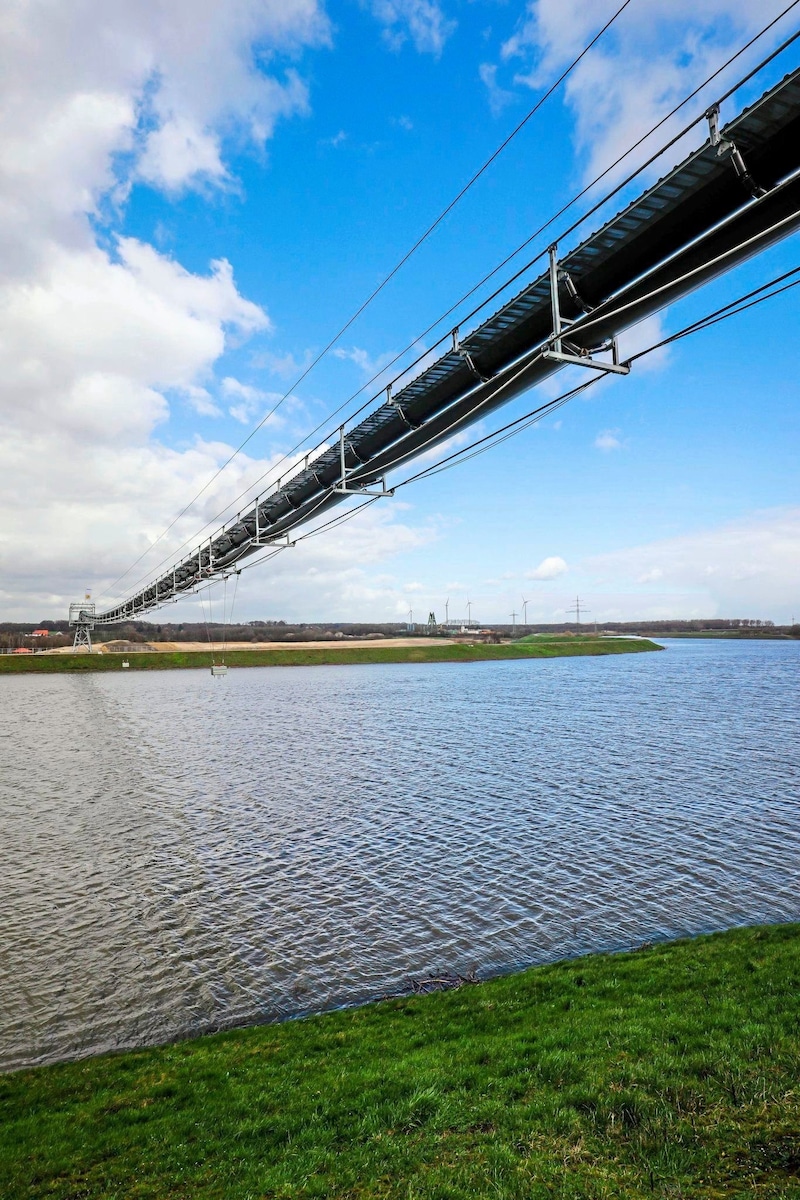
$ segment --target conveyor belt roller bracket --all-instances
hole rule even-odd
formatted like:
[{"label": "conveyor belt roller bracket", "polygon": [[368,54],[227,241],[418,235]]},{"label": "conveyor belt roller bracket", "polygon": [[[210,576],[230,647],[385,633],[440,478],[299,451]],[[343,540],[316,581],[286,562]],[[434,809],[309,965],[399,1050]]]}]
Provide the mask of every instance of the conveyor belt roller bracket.
[{"label": "conveyor belt roller bracket", "polygon": [[378,481],[381,485],[380,490],[370,489],[366,487],[355,486],[349,487],[347,483],[348,475],[345,462],[346,450],[344,424],[339,429],[340,479],[332,490],[336,494],[366,496],[378,498],[394,496],[394,489],[386,487],[385,476],[379,477]]},{"label": "conveyor belt roller bracket", "polygon": [[[619,358],[618,345],[616,337],[612,338],[610,347],[612,355],[611,363],[605,360],[593,358],[590,353],[575,353],[564,347],[563,335],[575,322],[563,316],[560,309],[559,290],[559,272],[556,244],[548,249],[550,289],[553,324],[553,334],[542,354],[545,359],[556,361],[566,365],[575,365],[610,374],[626,375],[630,373],[630,365],[620,363]],[[570,293],[578,294],[571,280]]]}]

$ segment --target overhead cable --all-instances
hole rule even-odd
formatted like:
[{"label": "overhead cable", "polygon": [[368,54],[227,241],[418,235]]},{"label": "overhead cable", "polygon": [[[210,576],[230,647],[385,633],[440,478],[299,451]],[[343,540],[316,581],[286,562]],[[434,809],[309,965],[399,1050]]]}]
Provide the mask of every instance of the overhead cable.
[{"label": "overhead cable", "polygon": [[[605,376],[597,375],[578,386],[533,409],[496,430],[455,451],[432,465],[392,486],[395,491],[410,484],[440,473],[460,461],[466,461],[490,449],[541,420],[576,396],[603,380]],[[800,285],[800,278],[780,287],[774,286],[800,274],[800,265],[784,273],[684,327],[673,334],[654,343],[624,360],[625,365],[629,365],[665,346],[718,324]]]},{"label": "overhead cable", "polygon": [[540,98],[511,132],[474,174],[363,302],[326,345],[306,367],[295,381],[270,410],[250,431],[234,451],[151,545],[108,590],[123,579],[195,503],[313,370],[364,312],[443,221],[564,81],[633,0],[625,0],[606,23]]},{"label": "overhead cable", "polygon": [[[800,0],[793,1],[635,142],[485,276],[403,350],[396,355],[386,367],[393,365],[446,319],[538,237],[679,111],[798,5]],[[263,474],[255,480],[164,559],[148,572],[148,576],[219,520],[270,474],[283,464],[385,372],[386,366],[332,412]],[[700,114],[683,128],[569,226],[557,235],[557,241],[562,241],[571,234],[695,127],[704,120],[705,114]],[[800,37],[798,29],[717,99],[717,103],[722,103],[748,82]],[[461,323],[473,320],[487,305],[496,299],[544,256],[543,249],[469,313],[459,319]],[[132,565],[129,569],[104,591],[104,596],[134,568],[193,504],[193,499],[171,524]],[[449,332],[427,349],[392,381],[392,387],[449,337]],[[380,393],[372,396],[348,417],[351,421],[379,398]],[[212,478],[211,483],[233,459],[234,453]],[[272,410],[263,418],[262,425],[272,414]]]},{"label": "overhead cable", "polygon": [[[541,421],[574,398],[602,381],[605,376],[593,375],[583,383],[540,405],[496,430],[457,450],[429,466],[394,485],[394,491],[441,473],[492,449]],[[652,353],[663,346],[692,335],[741,313],[800,285],[800,266],[797,266],[684,327],[668,337],[652,344],[624,361],[630,364]],[[372,497],[299,536],[290,545],[294,545],[317,536],[354,518],[359,512],[375,503],[377,497]],[[288,547],[270,547],[271,552],[241,567],[233,567],[232,571],[237,573],[260,566]],[[207,585],[194,589],[188,595],[204,592],[217,581],[210,580]]]}]

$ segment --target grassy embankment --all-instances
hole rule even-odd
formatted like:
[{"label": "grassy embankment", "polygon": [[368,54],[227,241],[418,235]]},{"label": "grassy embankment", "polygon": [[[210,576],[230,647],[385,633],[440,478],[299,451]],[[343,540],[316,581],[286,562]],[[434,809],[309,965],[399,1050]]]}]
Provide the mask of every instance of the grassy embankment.
[{"label": "grassy embankment", "polygon": [[229,651],[223,654],[220,648],[206,652],[152,652],[121,654],[66,654],[8,655],[0,656],[0,673],[36,673],[121,670],[123,660],[130,662],[130,669],[209,668],[213,661],[223,661],[230,667],[336,665],[382,663],[459,662],[630,653],[662,649],[646,639],[556,638],[548,640],[524,641],[505,645],[463,644],[443,645],[425,642],[412,646],[386,646],[375,644],[320,649],[298,646],[265,650]]},{"label": "grassy embankment", "polygon": [[800,1197],[800,925],[752,929],[553,965],[456,991],[401,999],[282,1024],[226,1033],[158,1049],[109,1056],[0,1077],[0,1194],[6,1197],[130,1199],[134,1197],[242,1200],[255,1197],[406,1200],[683,1197],[688,1198]]}]

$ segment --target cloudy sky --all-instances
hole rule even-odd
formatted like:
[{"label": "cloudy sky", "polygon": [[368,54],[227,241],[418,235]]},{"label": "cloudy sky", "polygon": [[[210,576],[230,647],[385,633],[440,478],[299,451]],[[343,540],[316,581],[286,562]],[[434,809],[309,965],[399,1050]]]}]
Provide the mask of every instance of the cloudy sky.
[{"label": "cloudy sky", "polygon": [[[96,597],[119,598],[276,466],[282,455],[364,384],[546,218],[787,4],[789,0],[632,0],[615,25],[323,361],[298,384],[305,368],[617,7],[617,0],[285,0],[6,0],[0,26],[0,620],[57,618],[88,586]],[[527,597],[529,620],[563,620],[577,593],[594,617],[749,616],[785,621],[800,614],[800,524],[797,293],[790,294],[642,363],[629,378],[605,382],[539,426],[472,461],[373,506],[336,532],[310,540],[240,578],[238,618],[391,620],[445,610],[505,622]],[[629,335],[628,345],[643,344],[799,262],[796,238]],[[798,25],[798,8],[698,99],[693,115]],[[746,104],[799,61],[792,49],[738,97]],[[177,516],[277,402],[275,413],[186,513]],[[481,433],[534,405],[527,396],[499,413]],[[169,619],[197,617],[196,599],[166,610]]]}]

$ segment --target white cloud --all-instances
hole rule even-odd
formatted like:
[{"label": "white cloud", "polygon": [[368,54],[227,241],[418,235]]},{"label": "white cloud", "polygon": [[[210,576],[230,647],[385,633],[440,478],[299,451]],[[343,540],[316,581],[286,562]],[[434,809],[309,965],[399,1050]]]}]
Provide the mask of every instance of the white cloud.
[{"label": "white cloud", "polygon": [[281,356],[268,351],[260,351],[252,356],[251,365],[256,369],[265,369],[278,378],[285,380],[298,378],[309,366],[313,357],[312,350],[306,350],[302,360],[298,361],[291,352]]},{"label": "white cloud", "polygon": [[685,612],[687,605],[703,615],[758,616],[787,621],[800,596],[800,508],[781,508],[753,514],[720,526],[590,558],[584,566],[599,585],[621,589],[627,586],[641,590],[642,597],[646,597],[652,584],[661,592],[675,592],[675,608]]},{"label": "white cloud", "polygon": [[222,416],[222,411],[214,401],[206,388],[190,384],[184,386],[182,390],[184,396],[190,407],[201,416],[216,417]]},{"label": "white cloud", "polygon": [[524,577],[529,580],[536,581],[547,581],[555,579],[567,572],[568,568],[567,564],[562,557],[555,556],[551,556],[545,558],[535,569],[525,572]]},{"label": "white cloud", "polygon": [[499,116],[502,112],[515,98],[514,93],[501,87],[497,81],[498,64],[483,63],[479,65],[479,77],[487,90],[490,110],[493,116]]},{"label": "white cloud", "polygon": [[50,246],[50,263],[26,280],[0,281],[0,306],[3,333],[0,342],[0,417],[14,429],[42,422],[66,435],[94,436],[100,441],[122,437],[147,438],[154,425],[167,416],[167,404],[159,389],[183,389],[196,398],[195,388],[224,349],[227,327],[246,333],[269,326],[264,311],[238,295],[228,263],[216,262],[208,276],[193,275],[149,246],[131,239],[119,239],[117,261],[99,248],[79,250]]},{"label": "white cloud", "polygon": [[319,145],[336,149],[346,141],[348,136],[345,130],[340,129],[335,135],[320,140]]},{"label": "white cloud", "polygon": [[[584,154],[586,177],[593,177],[647,130],[769,20],[786,7],[782,0],[763,0],[757,5],[748,0],[648,0],[647,4],[632,4],[571,74],[565,86],[565,96],[576,117],[576,143]],[[519,69],[515,80],[538,90],[544,87],[579,53],[612,13],[617,4],[589,5],[583,0],[530,0],[514,34],[503,44],[503,61]],[[748,58],[744,56],[699,99],[656,135],[660,144],[692,115],[702,112],[714,95],[788,31],[788,24],[757,45]],[[670,153],[678,160],[682,150],[676,146]],[[643,159],[655,145],[639,152]],[[701,132],[692,143],[702,140]]]},{"label": "white cloud", "polygon": [[594,446],[602,451],[607,452],[620,449],[622,444],[618,436],[620,429],[608,429],[600,432],[596,437],[594,442]]},{"label": "white cloud", "polygon": [[405,618],[411,603],[425,618],[434,601],[425,595],[425,586],[415,581],[406,585],[376,567],[396,556],[415,552],[435,542],[439,534],[437,523],[431,520],[415,527],[400,520],[401,506],[394,502],[382,502],[363,510],[344,526],[330,530],[324,537],[302,541],[273,560],[261,570],[244,572],[240,579],[237,607],[239,612],[255,617],[295,617],[301,619],[351,620],[355,618],[388,621]]},{"label": "white cloud", "polygon": [[[130,437],[127,430],[103,447],[91,436],[65,439],[63,432],[43,426],[40,430],[7,432],[0,442],[3,520],[0,541],[0,573],[6,593],[3,609],[9,619],[26,617],[39,597],[50,595],[58,616],[74,591],[105,577],[109,582],[129,565],[163,529],[165,513],[171,516],[207,481],[231,446],[199,441],[188,450],[174,450],[153,441]],[[156,566],[162,555],[218,511],[252,477],[271,465],[241,456],[227,473],[209,489],[190,516],[178,523],[170,538],[147,559],[141,570]],[[123,586],[134,584],[138,570]],[[19,504],[19,495],[26,495],[26,505]]]},{"label": "white cloud", "polygon": [[[619,338],[619,356],[622,361],[629,359],[640,352],[658,344],[666,335],[663,314],[657,313],[645,318],[622,333]],[[660,346],[632,364],[637,375],[643,372],[653,372],[663,369],[669,364],[670,354],[670,346]]]},{"label": "white cloud", "polygon": [[[136,178],[171,191],[199,182],[232,185],[223,156],[228,139],[262,145],[280,116],[303,110],[307,92],[298,74],[278,61],[327,39],[327,23],[317,0],[162,0],[95,0],[55,6],[42,0],[13,0],[4,8],[0,58],[0,481],[0,574],[4,582],[4,607],[13,605],[17,615],[43,596],[61,602],[100,571],[116,572],[211,475],[232,448],[222,441],[172,449],[159,440],[174,400],[209,418],[220,415],[213,369],[229,343],[271,328],[267,312],[241,295],[227,260],[213,261],[207,271],[193,272],[141,240],[114,234],[121,208]],[[242,457],[192,513],[193,526],[270,464]],[[254,404],[257,397],[241,394],[238,404]]]},{"label": "white cloud", "polygon": [[4,170],[13,206],[29,188],[34,192],[34,219],[43,207],[54,206],[62,212],[88,211],[113,181],[112,152],[141,156],[141,174],[149,180],[172,189],[198,176],[224,178],[225,172],[220,156],[220,135],[233,130],[261,146],[279,117],[303,110],[307,103],[306,88],[294,70],[273,75],[263,68],[277,58],[326,41],[328,24],[316,0],[173,0],[167,5],[158,0],[87,0],[83,4],[53,5],[43,0],[12,0],[6,7],[0,61],[4,115],[0,129]]},{"label": "white cloud", "polygon": [[456,22],[447,18],[440,4],[435,0],[368,0],[369,7],[375,17],[384,26],[384,38],[392,49],[399,50],[410,37],[418,53],[431,53],[437,58],[441,53],[445,43],[456,27]]},{"label": "white cloud", "polygon": [[202,178],[222,182],[228,180],[228,173],[222,161],[220,143],[218,135],[198,128],[187,118],[171,118],[147,137],[145,148],[137,167],[137,177],[171,191],[182,189],[188,180]]},{"label": "white cloud", "polygon": [[481,438],[485,427],[483,421],[478,423],[454,434],[440,443],[419,454],[414,461],[414,468],[436,462],[446,458],[455,451]]},{"label": "white cloud", "polygon": [[374,357],[370,355],[368,351],[362,348],[353,346],[349,348],[339,347],[333,350],[333,356],[341,360],[351,362],[368,378],[380,374],[393,357],[392,353],[388,352]]},{"label": "white cloud", "polygon": [[[206,181],[221,184],[229,182],[229,176],[221,157],[221,138],[216,130],[203,123],[204,119],[234,121],[240,128],[244,127],[255,144],[260,147],[270,137],[279,118],[307,112],[309,107],[307,87],[294,70],[288,70],[282,80],[258,74],[250,66],[245,93],[237,97],[235,90],[227,97],[220,96],[222,110],[209,109],[208,103],[192,103],[191,115],[159,103],[162,93],[156,92],[154,105],[158,112],[159,126],[146,135],[143,152],[137,166],[136,177],[169,191],[179,191],[190,183]],[[243,61],[238,67],[248,70]],[[200,101],[200,92],[192,101]]]},{"label": "white cloud", "polygon": [[[263,409],[265,402],[274,406],[278,404],[282,398],[280,393],[267,393],[251,385],[244,384],[240,381],[232,377],[227,377],[222,380],[221,391],[228,401],[235,401],[229,408],[229,414],[242,424],[249,425]],[[280,422],[281,418],[275,413],[270,418],[271,423]]]}]

